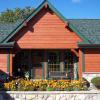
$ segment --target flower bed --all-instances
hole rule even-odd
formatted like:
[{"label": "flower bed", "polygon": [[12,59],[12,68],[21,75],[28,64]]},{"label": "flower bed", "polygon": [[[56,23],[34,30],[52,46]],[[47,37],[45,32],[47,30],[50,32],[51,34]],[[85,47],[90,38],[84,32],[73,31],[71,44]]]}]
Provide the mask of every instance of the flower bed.
[{"label": "flower bed", "polygon": [[31,80],[17,79],[19,80],[14,80],[10,82],[6,83],[4,83],[4,86],[5,90],[16,91],[76,91],[74,90],[78,91],[76,90],[80,91],[83,90],[87,90],[86,83],[85,81],[81,80],[70,80],[72,81],[68,80]]}]

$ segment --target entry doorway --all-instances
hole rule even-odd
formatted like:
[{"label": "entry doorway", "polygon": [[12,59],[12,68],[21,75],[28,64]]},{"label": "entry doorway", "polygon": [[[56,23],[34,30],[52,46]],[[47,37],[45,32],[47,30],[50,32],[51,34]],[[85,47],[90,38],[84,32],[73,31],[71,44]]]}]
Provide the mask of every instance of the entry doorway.
[{"label": "entry doorway", "polygon": [[42,79],[43,75],[43,52],[41,51],[37,51],[32,53],[32,57],[33,69],[33,78],[36,79]]},{"label": "entry doorway", "polygon": [[24,52],[20,51],[22,52],[19,52],[18,55],[17,53],[13,59],[13,76],[16,77],[22,78],[23,77],[24,79],[25,75],[25,72],[28,72],[31,73],[29,72],[30,70],[29,64],[30,66],[29,62],[30,64],[29,59],[29,52],[28,51]]},{"label": "entry doorway", "polygon": [[37,51],[33,50],[22,50],[22,51],[17,53],[13,59],[13,76],[16,77],[24,78],[25,77],[25,73],[29,72],[27,73],[29,73],[29,77],[33,79],[42,79],[43,75],[43,59],[44,61],[43,51],[35,50]]}]

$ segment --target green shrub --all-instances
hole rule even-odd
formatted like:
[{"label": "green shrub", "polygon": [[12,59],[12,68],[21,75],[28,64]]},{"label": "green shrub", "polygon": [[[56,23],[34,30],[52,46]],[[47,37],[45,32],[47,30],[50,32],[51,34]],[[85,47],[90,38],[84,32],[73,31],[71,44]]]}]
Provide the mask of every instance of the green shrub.
[{"label": "green shrub", "polygon": [[54,91],[55,89],[51,87],[47,87],[47,91]]},{"label": "green shrub", "polygon": [[95,86],[99,86],[100,88],[100,77],[96,77],[91,80],[91,81]]}]

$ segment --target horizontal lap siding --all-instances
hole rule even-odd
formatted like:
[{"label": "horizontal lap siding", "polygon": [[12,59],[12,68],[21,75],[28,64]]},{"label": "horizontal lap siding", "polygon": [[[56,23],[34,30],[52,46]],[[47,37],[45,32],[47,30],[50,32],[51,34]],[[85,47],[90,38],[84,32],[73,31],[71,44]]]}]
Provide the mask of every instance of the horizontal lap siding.
[{"label": "horizontal lap siding", "polygon": [[7,54],[6,53],[2,51],[2,53],[0,50],[0,72],[7,72]]},{"label": "horizontal lap siding", "polygon": [[100,72],[100,49],[89,49],[85,50],[85,71],[88,72]]},{"label": "horizontal lap siding", "polygon": [[20,48],[46,48],[50,49],[55,48],[61,49],[62,48],[78,48],[77,46],[77,42],[82,40],[76,35],[77,34],[69,30],[70,29],[65,27],[65,23],[57,16],[53,13],[53,14],[49,12],[49,11],[44,8],[35,16],[35,17],[30,20],[30,22],[28,22],[28,26],[24,28],[17,33],[21,35],[15,35],[17,36],[13,39],[16,40]]}]

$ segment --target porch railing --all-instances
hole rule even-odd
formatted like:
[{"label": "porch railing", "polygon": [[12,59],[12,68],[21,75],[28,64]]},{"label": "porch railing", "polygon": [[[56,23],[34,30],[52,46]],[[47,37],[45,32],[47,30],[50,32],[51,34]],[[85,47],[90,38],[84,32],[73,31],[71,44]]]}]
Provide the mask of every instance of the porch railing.
[{"label": "porch railing", "polygon": [[51,63],[49,64],[48,65],[48,78],[51,79],[73,79],[74,78],[73,75],[74,77],[73,73],[73,69],[68,70],[70,69],[65,70],[67,69],[64,70],[66,71],[61,71],[60,68],[60,64]]},{"label": "porch railing", "polygon": [[49,78],[52,79],[67,79],[68,77],[67,76],[67,72],[63,71],[64,72],[60,71],[50,71],[49,74]]}]

